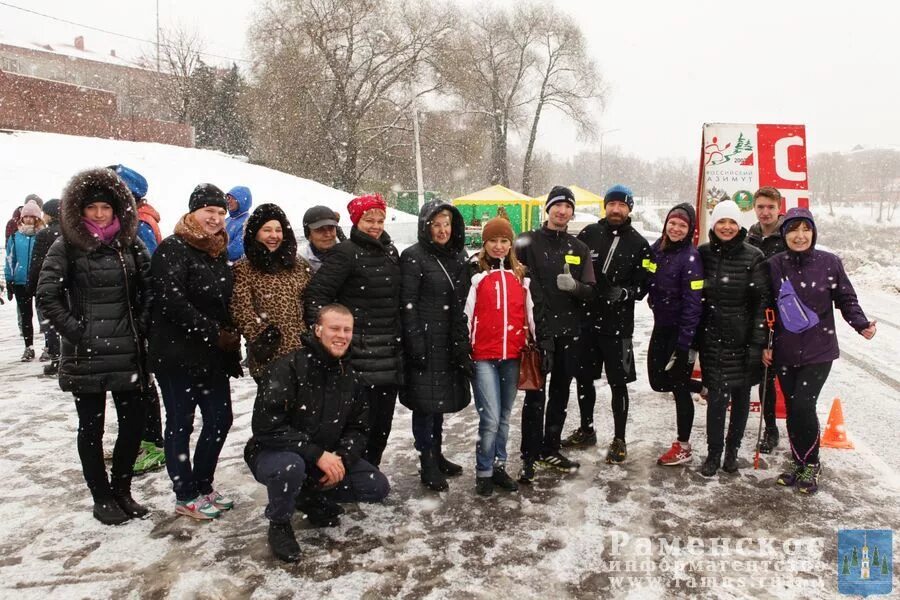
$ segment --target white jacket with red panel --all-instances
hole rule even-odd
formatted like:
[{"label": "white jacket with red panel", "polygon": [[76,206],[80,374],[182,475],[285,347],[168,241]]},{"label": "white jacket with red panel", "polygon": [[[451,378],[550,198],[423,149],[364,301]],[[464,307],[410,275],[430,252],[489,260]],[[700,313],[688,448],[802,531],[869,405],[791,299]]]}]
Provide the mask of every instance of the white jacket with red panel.
[{"label": "white jacket with red panel", "polygon": [[533,340],[535,333],[533,306],[528,277],[521,283],[512,271],[501,267],[478,273],[472,277],[470,290],[466,301],[465,310],[468,320],[473,360],[487,360],[518,359],[530,333]]}]

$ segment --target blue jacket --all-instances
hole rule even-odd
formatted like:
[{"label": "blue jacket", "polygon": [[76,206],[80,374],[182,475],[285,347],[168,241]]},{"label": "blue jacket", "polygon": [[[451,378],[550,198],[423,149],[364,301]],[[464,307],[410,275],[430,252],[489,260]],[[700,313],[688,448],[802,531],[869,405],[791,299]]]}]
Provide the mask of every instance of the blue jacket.
[{"label": "blue jacket", "polygon": [[27,235],[17,230],[8,240],[6,251],[5,276],[7,284],[12,283],[23,286],[27,284],[28,280],[28,276],[35,239],[35,234]]},{"label": "blue jacket", "polygon": [[227,252],[228,260],[232,262],[236,261],[244,256],[243,233],[244,225],[249,215],[249,211],[252,205],[252,196],[249,188],[242,186],[235,186],[227,194],[232,196],[237,200],[238,206],[236,210],[230,211],[230,215],[226,220],[226,231],[229,241]]},{"label": "blue jacket", "polygon": [[158,246],[154,232],[150,225],[142,221],[138,223],[137,236],[144,244],[151,255],[153,254]]},{"label": "blue jacket", "polygon": [[691,243],[695,225],[695,212],[691,205],[684,203],[673,208],[679,208],[687,212],[691,221],[687,235],[681,242],[667,245],[664,251],[662,247],[662,237],[651,246],[652,259],[649,264],[650,280],[648,303],[653,312],[655,325],[660,326],[675,326],[679,328],[677,346],[685,350],[690,348],[702,315],[702,292],[704,276],[702,260],[698,251]]}]

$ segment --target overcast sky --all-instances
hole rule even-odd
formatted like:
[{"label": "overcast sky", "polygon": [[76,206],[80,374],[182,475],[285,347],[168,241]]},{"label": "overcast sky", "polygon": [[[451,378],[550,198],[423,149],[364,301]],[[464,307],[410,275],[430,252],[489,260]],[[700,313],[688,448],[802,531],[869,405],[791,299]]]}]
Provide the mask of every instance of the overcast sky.
[{"label": "overcast sky", "polygon": [[[601,122],[606,133],[604,143],[647,158],[674,156],[693,158],[698,155],[703,122],[805,123],[810,153],[849,150],[856,144],[900,148],[900,34],[900,6],[892,2],[859,1],[852,2],[755,0],[751,2],[692,0],[688,2],[625,0],[615,2],[557,0],[555,4],[578,19],[611,91]],[[159,0],[161,27],[184,24],[202,34],[207,52],[238,58],[247,58],[245,31],[256,1]],[[156,0],[0,0],[65,19],[139,38],[155,39]],[[122,55],[135,52],[142,44],[15,10],[0,4],[0,36],[26,37],[39,42],[67,41],[84,34],[87,46],[105,52],[114,47]],[[542,130],[542,145],[566,157],[580,148],[573,131],[557,120],[548,120]]]}]

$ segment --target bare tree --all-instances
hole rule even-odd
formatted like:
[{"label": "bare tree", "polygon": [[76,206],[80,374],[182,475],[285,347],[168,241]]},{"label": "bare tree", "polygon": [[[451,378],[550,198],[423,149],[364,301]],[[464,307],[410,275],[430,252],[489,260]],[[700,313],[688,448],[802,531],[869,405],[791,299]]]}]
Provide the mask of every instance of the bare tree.
[{"label": "bare tree", "polygon": [[[197,68],[202,64],[201,55],[203,48],[203,41],[197,32],[182,26],[161,30],[159,54],[161,71],[169,76],[160,79],[160,87],[159,94],[163,103],[167,105],[180,123],[189,123],[194,95],[191,78]],[[148,69],[157,65],[157,55],[155,46],[150,50],[145,50],[141,61]]]},{"label": "bare tree", "polygon": [[510,126],[520,122],[529,99],[525,91],[529,72],[535,64],[534,45],[541,31],[541,24],[527,17],[528,12],[519,6],[511,11],[493,8],[485,5],[463,16],[457,33],[441,47],[439,71],[448,88],[455,93],[465,111],[482,115],[490,122],[491,142],[491,164],[489,176],[490,183],[509,186],[508,141]]},{"label": "bare tree", "polygon": [[254,26],[256,75],[278,99],[287,98],[285,105],[272,98],[260,98],[271,116],[263,122],[281,124],[259,134],[270,138],[269,153],[304,142],[315,145],[304,153],[325,165],[326,178],[339,188],[352,191],[376,162],[411,147],[411,128],[408,122],[414,100],[434,90],[422,74],[427,67],[433,45],[450,31],[451,19],[429,3],[408,3],[392,0],[271,0],[258,15]]},{"label": "bare tree", "polygon": [[525,153],[522,175],[522,192],[530,196],[532,192],[532,158],[540,120],[544,109],[553,108],[562,112],[575,123],[582,137],[591,137],[595,131],[595,124],[591,108],[592,101],[601,104],[604,92],[602,79],[596,65],[589,59],[583,35],[577,23],[570,17],[560,13],[550,5],[526,5],[519,5],[517,21],[533,23],[543,30],[534,42],[536,52],[535,69],[537,93],[534,99],[530,131]]}]

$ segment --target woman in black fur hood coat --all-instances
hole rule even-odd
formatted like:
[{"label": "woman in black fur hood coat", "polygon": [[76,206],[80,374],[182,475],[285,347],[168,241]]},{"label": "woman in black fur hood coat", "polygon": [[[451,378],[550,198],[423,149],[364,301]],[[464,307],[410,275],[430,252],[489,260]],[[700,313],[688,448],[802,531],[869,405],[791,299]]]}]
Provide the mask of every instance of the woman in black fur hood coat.
[{"label": "woman in black fur hood coat", "polygon": [[[138,453],[144,422],[142,391],[148,381],[145,351],[151,299],[150,259],[146,248],[136,235],[138,220],[133,195],[115,173],[105,167],[79,172],[68,184],[61,198],[61,236],[52,244],[41,269],[36,291],[38,307],[62,337],[58,382],[62,390],[73,392],[79,417],[77,444],[85,479],[94,499],[93,515],[104,524],[116,524],[147,514],[147,509],[133,500],[130,491],[133,466]],[[118,417],[118,436],[113,454],[112,481],[108,480],[103,458],[102,440],[107,391],[112,393]]]}]

